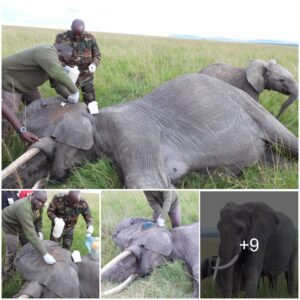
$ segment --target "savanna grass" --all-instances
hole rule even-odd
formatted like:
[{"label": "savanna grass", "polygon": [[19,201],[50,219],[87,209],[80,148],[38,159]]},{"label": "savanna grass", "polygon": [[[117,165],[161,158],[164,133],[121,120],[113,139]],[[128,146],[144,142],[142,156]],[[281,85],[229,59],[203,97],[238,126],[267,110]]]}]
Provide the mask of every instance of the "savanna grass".
[{"label": "savanna grass", "polygon": [[[86,235],[86,225],[84,220],[82,216],[79,216],[75,229],[73,243],[70,251],[78,250],[82,256],[88,254],[88,250],[85,245]],[[94,224],[94,228],[93,237],[99,237],[99,216],[100,218],[99,209],[99,201],[100,201],[98,193],[87,193],[82,192],[82,197],[88,202],[92,215]],[[24,283],[18,272],[15,272],[14,276],[10,280],[2,281],[2,298],[11,298],[17,293]],[[50,239],[51,222],[47,215],[47,209],[44,209],[43,214],[43,229],[44,239]],[[61,193],[61,191],[54,191],[47,191],[48,205],[55,194]],[[2,236],[2,266],[5,259],[5,241]]]},{"label": "savanna grass", "polygon": [[[256,59],[267,60],[274,59],[285,67],[297,78],[298,73],[297,48],[293,47],[268,45],[229,43],[208,41],[184,40],[169,38],[148,37],[133,35],[94,33],[100,47],[102,55],[101,65],[97,70],[95,78],[95,88],[97,100],[101,107],[110,106],[128,101],[145,95],[161,84],[178,76],[188,73],[197,72],[204,67],[214,62],[225,62],[236,66],[245,67],[250,59]],[[276,188],[298,188],[298,164],[295,160],[284,166],[256,166],[246,169],[243,175],[237,180],[214,173],[209,176],[196,174],[186,176],[176,185],[180,188],[263,188],[269,189]],[[86,163],[74,170],[65,184],[49,182],[48,188],[56,188],[72,187],[77,188],[123,188],[122,184],[119,179],[115,169],[108,161],[104,161],[93,163]],[[3,26],[3,57],[35,45],[53,43],[55,36],[61,30]],[[260,97],[261,103],[267,110],[276,115],[287,96],[274,92],[265,91]],[[18,140],[17,136],[7,141],[7,148],[3,147],[3,166],[7,165],[24,151],[24,147]],[[279,120],[290,130],[298,136],[298,105],[296,101]],[[49,83],[45,83],[40,89],[44,97],[55,96],[55,91],[51,89]]]}]

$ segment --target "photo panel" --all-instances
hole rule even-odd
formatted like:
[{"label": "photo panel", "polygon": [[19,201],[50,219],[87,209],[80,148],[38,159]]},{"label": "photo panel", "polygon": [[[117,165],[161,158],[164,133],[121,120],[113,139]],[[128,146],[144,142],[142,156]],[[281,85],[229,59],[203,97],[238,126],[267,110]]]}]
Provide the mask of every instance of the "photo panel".
[{"label": "photo panel", "polygon": [[201,192],[201,298],[234,298],[239,297],[262,298],[298,298],[298,192],[281,192],[277,191],[269,192],[260,191],[258,192]]},{"label": "photo panel", "polygon": [[101,297],[134,298],[199,298],[199,192],[193,191],[102,191],[101,210]]},{"label": "photo panel", "polygon": [[15,297],[40,298],[99,298],[99,274],[100,230],[99,226],[100,216],[100,191],[78,190],[17,190],[2,190],[2,298],[9,298]]}]

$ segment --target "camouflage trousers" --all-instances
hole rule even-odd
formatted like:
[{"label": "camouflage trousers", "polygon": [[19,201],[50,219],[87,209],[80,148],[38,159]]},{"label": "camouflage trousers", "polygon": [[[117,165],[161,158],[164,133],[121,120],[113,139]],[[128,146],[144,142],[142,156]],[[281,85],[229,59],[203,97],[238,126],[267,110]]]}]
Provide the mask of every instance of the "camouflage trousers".
[{"label": "camouflage trousers", "polygon": [[81,88],[83,97],[83,101],[88,105],[91,102],[95,100],[95,94],[93,78],[94,79],[93,77],[86,80],[82,81],[79,80],[77,83],[77,87],[78,86]]},{"label": "camouflage trousers", "polygon": [[65,227],[62,234],[60,238],[55,238],[53,235],[54,224],[52,224],[50,238],[50,240],[54,241],[60,244],[63,248],[70,249],[70,247],[72,246],[74,231],[74,227],[76,226],[66,227]]},{"label": "camouflage trousers", "polygon": [[[181,225],[181,215],[180,204],[178,200],[171,205],[170,210],[168,214],[169,215],[172,226],[172,228],[177,227]],[[160,215],[160,211],[153,210],[153,220],[156,221]]]}]

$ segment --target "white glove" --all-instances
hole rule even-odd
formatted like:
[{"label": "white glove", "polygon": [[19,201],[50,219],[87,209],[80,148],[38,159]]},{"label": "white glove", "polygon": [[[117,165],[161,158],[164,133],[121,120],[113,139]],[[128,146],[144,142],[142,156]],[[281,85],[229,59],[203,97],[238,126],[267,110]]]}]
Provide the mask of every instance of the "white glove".
[{"label": "white glove", "polygon": [[159,217],[158,218],[156,224],[160,227],[164,227],[165,225],[165,220],[163,218]]},{"label": "white glove", "polygon": [[96,65],[93,63],[91,64],[90,64],[88,68],[89,68],[89,72],[94,73],[95,73],[96,69]]},{"label": "white glove", "polygon": [[79,91],[77,91],[77,92],[68,96],[67,100],[71,103],[77,103],[79,99]]},{"label": "white glove", "polygon": [[89,225],[87,229],[87,234],[92,234],[94,229],[92,225]]},{"label": "white glove", "polygon": [[43,241],[44,237],[42,232],[38,232],[38,237],[41,241],[42,239]]},{"label": "white glove", "polygon": [[55,217],[54,220],[55,225],[56,224],[61,222],[62,218]]},{"label": "white glove", "polygon": [[56,261],[53,256],[48,253],[44,255],[43,258],[46,264],[52,265],[52,264],[56,263]]},{"label": "white glove", "polygon": [[65,71],[68,73],[71,69],[71,67],[66,65],[67,66],[64,66]]}]

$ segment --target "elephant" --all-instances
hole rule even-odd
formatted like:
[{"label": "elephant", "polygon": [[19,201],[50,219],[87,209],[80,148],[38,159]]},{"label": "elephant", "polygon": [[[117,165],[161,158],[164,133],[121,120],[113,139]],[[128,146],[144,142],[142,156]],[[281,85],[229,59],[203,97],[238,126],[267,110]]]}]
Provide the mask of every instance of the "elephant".
[{"label": "elephant", "polygon": [[[143,277],[149,275],[153,269],[164,264],[168,261],[181,260],[185,263],[193,280],[193,297],[199,297],[199,223],[195,223],[190,225],[176,227],[169,230],[163,227],[158,227],[153,221],[140,218],[127,218],[117,225],[113,238],[114,242],[124,251],[101,269],[101,280],[107,280],[115,282],[130,281],[129,278]],[[118,287],[111,291],[106,291],[103,295],[109,295],[112,293],[117,292],[124,288],[121,284],[119,289]]]},{"label": "elephant", "polygon": [[251,60],[246,68],[235,67],[228,64],[221,63],[212,64],[199,71],[199,73],[218,78],[244,91],[257,101],[259,101],[259,95],[264,89],[276,91],[289,96],[289,97],[282,105],[277,116],[278,119],[282,115],[289,105],[293,103],[298,97],[298,86],[296,81],[293,77],[291,73],[275,61],[271,60],[267,62],[260,60]]},{"label": "elephant", "polygon": [[28,130],[43,138],[31,146],[30,150],[2,171],[2,188],[16,188],[20,186],[31,188],[36,181],[49,175],[53,180],[62,181],[67,177],[72,167],[86,161],[94,161],[105,156],[115,164],[125,187],[135,189],[171,189],[185,175],[191,172],[201,172],[206,174],[216,170],[238,177],[242,174],[245,167],[260,163],[269,162],[274,163],[273,158],[277,156],[272,151],[272,146],[283,149],[289,156],[298,158],[298,139],[275,118],[247,94],[223,81],[206,75],[198,74],[187,74],[169,81],[147,95],[136,100],[110,107],[100,109],[99,113],[93,116],[89,114],[86,106],[80,103],[61,106],[61,99],[56,97],[36,101],[28,106],[24,116]]},{"label": "elephant", "polygon": [[[291,295],[294,289],[297,251],[297,234],[295,226],[289,217],[282,213],[274,210],[266,204],[261,202],[249,202],[242,204],[238,204],[230,202],[221,210],[220,217],[218,224],[218,229],[220,233],[220,243],[218,253],[219,256],[214,267],[216,280],[219,289],[223,297],[239,297],[239,290],[245,290],[246,296],[252,298],[256,298],[256,294],[259,286],[259,281],[262,276],[266,276],[269,281],[270,288],[276,288],[277,276],[284,271],[287,281],[288,293]],[[252,239],[257,239],[258,243],[258,248],[252,247],[250,245]],[[242,248],[244,241],[246,245]]]},{"label": "elephant", "polygon": [[43,242],[49,252],[56,260],[55,265],[49,265],[45,264],[41,256],[29,242],[21,248],[17,254],[15,261],[15,265],[22,278],[26,281],[16,297],[39,298],[99,298],[99,261],[92,260],[89,255],[81,257],[82,261],[76,264],[72,261],[71,254],[68,250],[61,248],[58,243],[52,241],[44,240]]}]

